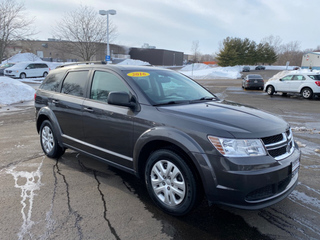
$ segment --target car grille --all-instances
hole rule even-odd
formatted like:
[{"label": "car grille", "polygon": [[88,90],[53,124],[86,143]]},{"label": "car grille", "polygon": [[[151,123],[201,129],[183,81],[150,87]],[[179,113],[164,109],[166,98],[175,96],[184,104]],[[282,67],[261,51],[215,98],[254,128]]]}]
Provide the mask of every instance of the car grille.
[{"label": "car grille", "polygon": [[274,157],[277,160],[281,160],[287,157],[293,153],[294,149],[294,144],[293,135],[291,129],[290,129],[285,132],[284,133],[268,137],[262,138],[262,142],[263,141],[268,152],[270,156]]}]

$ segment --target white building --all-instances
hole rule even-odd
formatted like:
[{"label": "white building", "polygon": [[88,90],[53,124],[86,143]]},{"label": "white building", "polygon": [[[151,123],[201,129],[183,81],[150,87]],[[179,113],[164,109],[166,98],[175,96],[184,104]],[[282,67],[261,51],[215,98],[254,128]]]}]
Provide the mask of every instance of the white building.
[{"label": "white building", "polygon": [[304,54],[302,58],[301,68],[303,69],[307,69],[305,68],[320,70],[320,52],[310,52],[305,54]]}]

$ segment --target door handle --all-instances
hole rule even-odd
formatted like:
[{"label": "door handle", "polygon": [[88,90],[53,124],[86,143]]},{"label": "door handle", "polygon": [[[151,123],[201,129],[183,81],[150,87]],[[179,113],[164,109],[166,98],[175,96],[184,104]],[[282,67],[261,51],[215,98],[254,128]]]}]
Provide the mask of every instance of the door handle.
[{"label": "door handle", "polygon": [[89,107],[84,107],[84,111],[91,112],[93,112],[93,109]]},{"label": "door handle", "polygon": [[54,100],[53,98],[52,103],[54,104],[58,104],[60,102],[58,100]]}]

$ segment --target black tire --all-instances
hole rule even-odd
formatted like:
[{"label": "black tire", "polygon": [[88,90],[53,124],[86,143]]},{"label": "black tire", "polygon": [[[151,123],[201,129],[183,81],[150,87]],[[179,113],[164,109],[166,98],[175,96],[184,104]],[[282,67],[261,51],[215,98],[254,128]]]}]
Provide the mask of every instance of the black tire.
[{"label": "black tire", "polygon": [[40,141],[44,154],[51,158],[58,158],[64,154],[65,149],[61,147],[58,143],[55,133],[54,133],[52,125],[50,121],[46,120],[41,124],[40,131]]},{"label": "black tire", "polygon": [[306,99],[310,99],[313,98],[313,93],[312,89],[308,88],[303,88],[301,91],[302,97]]},{"label": "black tire", "polygon": [[145,170],[145,179],[148,192],[151,198],[158,207],[168,214],[175,216],[182,216],[187,214],[198,205],[203,195],[200,187],[193,173],[190,168],[182,158],[181,156],[170,150],[166,149],[162,149],[154,152],[149,156]]},{"label": "black tire", "polygon": [[25,79],[26,78],[26,74],[25,73],[21,73],[20,76],[21,79]]},{"label": "black tire", "polygon": [[46,72],[45,72],[43,73],[43,77],[45,77],[49,74]]},{"label": "black tire", "polygon": [[273,95],[275,91],[274,87],[272,85],[268,85],[270,86],[267,86],[266,91],[268,94],[269,95]]}]

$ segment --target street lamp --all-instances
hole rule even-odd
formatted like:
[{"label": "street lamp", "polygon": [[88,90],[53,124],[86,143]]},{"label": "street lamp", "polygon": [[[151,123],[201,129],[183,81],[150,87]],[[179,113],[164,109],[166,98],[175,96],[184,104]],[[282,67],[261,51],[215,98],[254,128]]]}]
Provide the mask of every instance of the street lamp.
[{"label": "street lamp", "polygon": [[114,15],[116,14],[116,10],[99,10],[99,14],[105,16],[103,15],[107,15],[107,53],[106,60],[107,62],[110,61],[111,58],[110,57],[109,39],[109,13],[110,15]]}]

